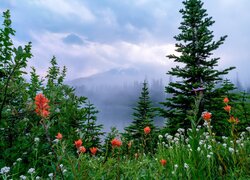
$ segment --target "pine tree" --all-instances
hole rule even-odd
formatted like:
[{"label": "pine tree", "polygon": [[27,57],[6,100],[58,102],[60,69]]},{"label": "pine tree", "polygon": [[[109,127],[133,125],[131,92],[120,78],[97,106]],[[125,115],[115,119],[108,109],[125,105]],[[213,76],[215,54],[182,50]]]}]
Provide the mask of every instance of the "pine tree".
[{"label": "pine tree", "polygon": [[100,147],[101,141],[101,137],[99,137],[105,134],[101,131],[103,127],[103,125],[101,124],[97,125],[97,118],[96,114],[98,113],[98,110],[96,110],[96,107],[88,101],[86,104],[85,111],[85,115],[83,120],[79,122],[79,130],[83,143],[86,148],[96,147]]},{"label": "pine tree", "polygon": [[208,16],[201,0],[183,0],[184,8],[180,10],[183,20],[179,28],[180,32],[177,36],[174,37],[177,42],[175,45],[178,55],[168,55],[167,57],[171,60],[180,64],[168,71],[168,74],[175,77],[178,81],[169,83],[165,90],[169,94],[173,96],[166,98],[166,102],[161,103],[166,107],[161,110],[162,114],[167,120],[167,130],[174,133],[179,127],[186,128],[190,127],[190,121],[186,118],[194,101],[196,92],[203,93],[203,97],[200,103],[198,116],[199,118],[203,110],[207,110],[213,113],[214,118],[216,114],[216,108],[218,111],[218,106],[210,105],[219,102],[213,98],[218,98],[222,102],[223,95],[233,89],[233,86],[225,88],[223,82],[222,75],[226,75],[231,70],[235,67],[231,67],[220,71],[214,68],[219,65],[218,64],[219,57],[212,57],[213,51],[223,44],[227,36],[220,37],[218,41],[214,41],[213,31],[208,28],[215,23],[214,22],[211,17]]},{"label": "pine tree", "polygon": [[149,126],[151,130],[151,135],[156,129],[156,128],[153,121],[154,116],[155,118],[154,109],[151,104],[152,104],[151,99],[150,101],[148,86],[146,81],[144,81],[141,93],[141,95],[137,104],[137,107],[133,108],[134,110],[133,116],[134,118],[133,122],[127,127],[125,129],[124,137],[129,141],[131,140],[135,142],[135,144],[141,143],[141,141],[144,137],[144,128],[148,126]]}]

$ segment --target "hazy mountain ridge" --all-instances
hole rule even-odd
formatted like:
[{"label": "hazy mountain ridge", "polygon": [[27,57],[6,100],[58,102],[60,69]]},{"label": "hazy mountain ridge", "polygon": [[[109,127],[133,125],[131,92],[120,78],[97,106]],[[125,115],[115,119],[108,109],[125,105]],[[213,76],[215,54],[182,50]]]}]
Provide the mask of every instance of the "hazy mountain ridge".
[{"label": "hazy mountain ridge", "polygon": [[[111,126],[117,126],[118,129],[121,130],[131,122],[133,117],[132,118],[133,109],[136,105],[141,92],[142,84],[146,76],[142,76],[138,70],[131,68],[127,68],[125,69],[112,69],[106,72],[97,74],[89,77],[76,79],[67,83],[68,84],[76,88],[76,94],[80,96],[85,96],[96,106],[99,111],[98,118],[98,123],[104,124],[104,130],[108,131]],[[154,106],[159,106],[159,102],[164,101],[165,97],[164,89],[165,83],[164,85],[161,79],[157,80],[153,79],[148,81],[149,90],[151,99]],[[157,119],[156,122],[157,125],[163,125],[163,119]]]}]

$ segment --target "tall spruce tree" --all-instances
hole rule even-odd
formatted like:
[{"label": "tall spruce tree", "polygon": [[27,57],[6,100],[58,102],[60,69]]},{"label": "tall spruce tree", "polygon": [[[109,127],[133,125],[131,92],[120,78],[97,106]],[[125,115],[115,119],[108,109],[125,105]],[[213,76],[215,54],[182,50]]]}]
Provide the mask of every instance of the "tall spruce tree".
[{"label": "tall spruce tree", "polygon": [[144,81],[141,93],[141,95],[137,104],[137,107],[133,108],[134,110],[133,116],[134,118],[133,122],[129,126],[125,128],[125,133],[124,135],[127,140],[140,141],[143,139],[144,135],[144,128],[148,126],[150,127],[152,132],[155,130],[155,126],[153,120],[154,116],[154,108],[152,107],[152,103],[150,99],[149,94],[148,86],[146,81]]},{"label": "tall spruce tree", "polygon": [[213,118],[215,118],[217,109],[221,110],[223,105],[222,102],[223,95],[227,94],[235,87],[229,86],[225,87],[223,82],[222,75],[226,75],[231,70],[235,67],[230,67],[221,71],[214,68],[219,65],[218,64],[219,57],[212,57],[213,51],[223,44],[227,36],[220,37],[218,41],[213,40],[214,38],[213,32],[208,28],[213,25],[215,21],[212,20],[212,17],[209,17],[206,11],[203,7],[203,2],[200,0],[185,0],[183,2],[184,8],[180,10],[183,20],[179,28],[180,32],[177,36],[174,37],[177,42],[175,45],[178,55],[171,54],[171,55],[166,56],[171,60],[180,64],[170,70],[166,73],[174,77],[179,81],[169,83],[165,89],[166,93],[171,94],[171,97],[165,99],[167,101],[162,103],[166,108],[161,110],[163,116],[167,118],[167,130],[174,133],[179,127],[186,128],[190,127],[190,121],[186,118],[194,102],[197,91],[202,91],[203,95],[197,116],[199,118],[203,110],[207,110],[213,113]]},{"label": "tall spruce tree", "polygon": [[102,124],[97,125],[97,118],[96,114],[98,113],[98,110],[96,110],[96,107],[88,101],[85,106],[85,115],[83,120],[79,122],[79,125],[80,135],[83,141],[84,146],[87,148],[96,147],[100,147],[101,143],[101,136],[105,134],[102,132],[103,126]]}]

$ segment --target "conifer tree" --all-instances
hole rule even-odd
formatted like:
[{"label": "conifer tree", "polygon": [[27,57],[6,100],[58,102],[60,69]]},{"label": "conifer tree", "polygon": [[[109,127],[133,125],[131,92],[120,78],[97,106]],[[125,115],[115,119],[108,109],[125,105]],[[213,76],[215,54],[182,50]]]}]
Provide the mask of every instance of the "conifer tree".
[{"label": "conifer tree", "polygon": [[167,118],[167,131],[174,132],[180,127],[185,128],[190,127],[190,122],[187,117],[191,107],[194,103],[195,95],[202,93],[203,95],[199,108],[199,112],[196,117],[201,117],[202,111],[207,110],[213,113],[213,120],[216,116],[216,111],[223,109],[215,105],[218,101],[222,102],[223,96],[235,87],[229,86],[225,87],[223,82],[222,75],[226,75],[231,70],[235,67],[230,67],[220,71],[214,68],[218,65],[219,58],[212,56],[214,51],[221,45],[223,44],[227,36],[221,36],[217,42],[214,38],[213,31],[208,28],[214,24],[212,17],[209,17],[206,11],[203,7],[203,2],[200,0],[185,0],[183,2],[184,8],[180,10],[183,20],[179,28],[180,32],[177,36],[174,37],[177,42],[175,45],[177,54],[173,54],[166,56],[170,59],[179,64],[166,73],[174,77],[179,81],[169,83],[165,90],[168,94],[173,95],[165,100],[167,101],[162,103],[166,108],[161,110],[163,116]]},{"label": "conifer tree", "polygon": [[97,121],[97,116],[98,110],[96,110],[96,107],[88,101],[86,104],[85,108],[85,115],[82,121],[79,122],[79,129],[80,135],[83,141],[84,146],[87,148],[96,147],[100,147],[101,139],[101,137],[99,137],[105,134],[102,131],[103,125],[101,124],[98,125],[96,121]]},{"label": "conifer tree", "polygon": [[136,107],[132,109],[134,109],[134,111],[133,115],[134,119],[133,121],[127,128],[126,126],[124,135],[125,137],[129,142],[130,140],[137,141],[141,141],[142,138],[143,140],[144,134],[144,128],[148,126],[149,126],[151,130],[151,134],[156,129],[154,124],[153,119],[155,116],[154,112],[154,108],[152,107],[152,103],[150,99],[149,94],[148,86],[146,81],[144,81],[140,97]]}]

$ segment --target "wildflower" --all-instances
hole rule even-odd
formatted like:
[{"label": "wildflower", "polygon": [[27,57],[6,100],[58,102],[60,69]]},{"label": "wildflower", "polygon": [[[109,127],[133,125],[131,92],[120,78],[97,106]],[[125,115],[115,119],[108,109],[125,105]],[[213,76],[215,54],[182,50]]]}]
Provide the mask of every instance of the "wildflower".
[{"label": "wildflower", "polygon": [[67,171],[67,169],[64,169],[63,172],[64,175]]},{"label": "wildflower", "polygon": [[28,171],[29,174],[34,174],[35,173],[35,169],[34,168],[30,168]]},{"label": "wildflower", "polygon": [[144,128],[144,132],[145,134],[149,134],[151,130],[149,126],[148,126]]},{"label": "wildflower", "polygon": [[23,175],[22,176],[21,174],[20,179],[25,180],[27,179],[27,177]]},{"label": "wildflower", "polygon": [[63,168],[63,164],[61,164],[58,166],[62,169]]},{"label": "wildflower", "polygon": [[185,129],[181,128],[180,127],[177,131],[180,133],[184,133],[185,131]]},{"label": "wildflower", "polygon": [[230,116],[230,119],[227,121],[234,124],[238,124],[239,123],[239,119],[237,118],[232,117],[234,116]]},{"label": "wildflower", "polygon": [[197,151],[200,151],[202,149],[199,147],[198,146]]},{"label": "wildflower", "polygon": [[36,137],[35,139],[34,137],[34,140],[37,144],[40,140],[40,138]]},{"label": "wildflower", "polygon": [[246,129],[249,133],[250,131],[250,127],[247,127]]},{"label": "wildflower", "polygon": [[211,155],[208,154],[207,157],[209,160],[211,157]]},{"label": "wildflower", "polygon": [[174,167],[176,170],[178,168],[178,164],[175,164]]},{"label": "wildflower", "polygon": [[53,177],[53,173],[48,174],[49,177],[52,178]]},{"label": "wildflower", "polygon": [[59,131],[57,135],[58,136],[54,136],[59,140],[61,140],[63,137],[61,133]]},{"label": "wildflower", "polygon": [[178,133],[175,134],[176,137],[180,137],[180,134]]},{"label": "wildflower", "polygon": [[189,167],[190,166],[186,163],[184,163],[184,166],[187,170]]},{"label": "wildflower", "polygon": [[161,135],[159,135],[158,138],[161,139],[164,137]]},{"label": "wildflower", "polygon": [[230,147],[229,148],[229,152],[233,153],[234,151],[234,149]]},{"label": "wildflower", "polygon": [[86,152],[86,148],[84,146],[80,146],[79,149],[80,154],[81,153],[85,153]]},{"label": "wildflower", "polygon": [[211,149],[213,147],[210,145],[208,145],[208,149]]},{"label": "wildflower", "polygon": [[229,100],[226,96],[223,101],[225,104],[228,104]]},{"label": "wildflower", "polygon": [[60,140],[59,139],[55,139],[54,138],[53,143],[57,144]]},{"label": "wildflower", "polygon": [[45,118],[49,116],[49,110],[47,110],[51,107],[48,105],[49,101],[43,94],[39,94],[37,95],[36,95],[35,99],[35,103],[36,107],[35,112],[40,116]]},{"label": "wildflower", "polygon": [[115,138],[111,141],[112,147],[120,147],[122,144],[123,143],[119,140]]},{"label": "wildflower", "polygon": [[90,147],[90,151],[92,155],[95,155],[98,149],[96,147],[92,147],[91,149]]},{"label": "wildflower", "polygon": [[167,135],[167,137],[165,137],[169,140],[172,140],[173,136],[171,135]]},{"label": "wildflower", "polygon": [[227,140],[229,138],[225,136],[222,136],[223,141],[224,140]]},{"label": "wildflower", "polygon": [[165,159],[161,159],[160,162],[162,165],[163,166],[165,166],[167,162]]},{"label": "wildflower", "polygon": [[230,112],[231,110],[231,106],[230,105],[226,105],[224,108],[225,111]]},{"label": "wildflower", "polygon": [[82,144],[82,140],[80,139],[76,141],[75,140],[75,144],[76,148],[77,148],[81,147]]},{"label": "wildflower", "polygon": [[0,173],[1,174],[6,174],[10,171],[10,167],[4,166],[6,167],[1,168]]},{"label": "wildflower", "polygon": [[210,121],[211,119],[212,114],[208,112],[203,112],[202,114],[202,118],[206,121]]},{"label": "wildflower", "polygon": [[35,179],[38,180],[40,180],[42,178],[38,176],[37,175]]},{"label": "wildflower", "polygon": [[19,158],[15,161],[19,162],[22,161],[22,160],[23,159]]},{"label": "wildflower", "polygon": [[225,143],[221,144],[225,147],[227,147],[227,144]]}]

